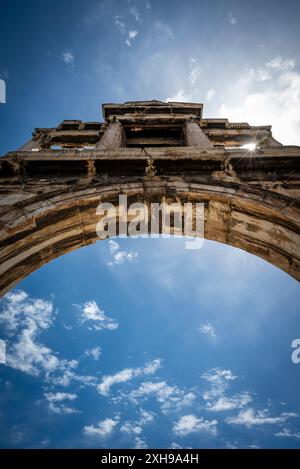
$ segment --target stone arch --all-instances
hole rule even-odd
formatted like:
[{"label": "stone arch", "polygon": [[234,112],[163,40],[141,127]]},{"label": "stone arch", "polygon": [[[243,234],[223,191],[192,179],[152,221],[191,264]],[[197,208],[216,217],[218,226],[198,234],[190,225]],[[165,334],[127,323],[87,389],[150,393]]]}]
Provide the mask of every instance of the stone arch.
[{"label": "stone arch", "polygon": [[68,184],[53,180],[51,187],[41,179],[38,184],[26,184],[13,186],[1,197],[0,228],[0,293],[4,294],[22,279],[46,263],[66,253],[97,241],[96,229],[97,217],[96,208],[101,201],[117,203],[119,194],[127,195],[130,202],[145,201],[159,201],[164,197],[167,201],[198,202],[205,202],[205,214],[204,237],[213,240],[243,249],[262,258],[285,271],[293,277],[300,281],[300,266],[299,205],[288,196],[259,187],[228,180],[197,182],[192,178],[147,176],[142,178],[125,177],[121,178],[92,179],[83,178]]}]

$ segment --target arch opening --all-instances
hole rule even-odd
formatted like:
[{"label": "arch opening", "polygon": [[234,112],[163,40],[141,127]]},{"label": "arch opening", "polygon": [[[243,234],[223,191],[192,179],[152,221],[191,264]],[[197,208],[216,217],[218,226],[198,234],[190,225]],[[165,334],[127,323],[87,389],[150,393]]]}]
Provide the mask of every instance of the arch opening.
[{"label": "arch opening", "polygon": [[1,264],[0,289],[2,295],[17,284],[21,280],[44,264],[66,253],[97,241],[96,225],[99,219],[96,213],[99,202],[108,202],[118,206],[119,194],[127,195],[128,203],[142,202],[147,204],[164,201],[168,203],[179,202],[198,202],[204,204],[204,238],[237,247],[256,255],[285,271],[293,277],[300,281],[300,244],[299,227],[296,221],[300,219],[298,206],[291,203],[290,198],[283,195],[260,188],[229,181],[217,181],[213,183],[200,183],[192,179],[176,177],[162,178],[153,176],[147,180],[143,179],[124,178],[105,182],[95,179],[87,183],[79,180],[75,185],[55,184],[46,191],[41,180],[37,187],[15,188],[12,192],[2,199],[0,245],[0,260]]}]

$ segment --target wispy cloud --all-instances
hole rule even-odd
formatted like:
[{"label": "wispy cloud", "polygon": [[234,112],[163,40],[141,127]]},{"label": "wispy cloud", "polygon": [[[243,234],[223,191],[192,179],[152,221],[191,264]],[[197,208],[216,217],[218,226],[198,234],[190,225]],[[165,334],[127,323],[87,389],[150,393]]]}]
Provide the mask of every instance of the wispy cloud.
[{"label": "wispy cloud", "polygon": [[139,405],[141,399],[147,399],[154,396],[160,405],[161,409],[163,413],[167,413],[170,411],[176,411],[180,410],[185,407],[189,406],[196,400],[196,395],[192,392],[183,390],[176,386],[172,386],[168,385],[166,381],[160,381],[156,382],[151,381],[147,382],[143,382],[137,389],[135,389],[128,394],[129,399]]},{"label": "wispy cloud", "polygon": [[5,104],[6,102],[6,84],[5,80],[0,77],[0,103]]},{"label": "wispy cloud", "polygon": [[56,393],[49,392],[44,395],[48,403],[49,410],[54,413],[61,414],[69,414],[78,413],[79,411],[74,408],[69,406],[65,404],[65,401],[73,401],[77,399],[77,395],[73,393],[56,392]]},{"label": "wispy cloud", "polygon": [[66,50],[62,52],[61,57],[62,61],[67,65],[73,67],[74,65],[75,58],[74,53],[69,50]]},{"label": "wispy cloud", "polygon": [[120,33],[124,35],[126,32],[126,26],[124,20],[122,16],[116,15],[114,18],[114,23],[117,28],[120,32]]},{"label": "wispy cloud", "polygon": [[140,416],[138,420],[132,421],[125,421],[120,427],[120,431],[126,438],[131,439],[133,438],[133,443],[130,445],[136,449],[140,449],[147,448],[147,444],[143,437],[143,433],[145,425],[149,425],[149,424],[154,422],[155,413],[151,412],[141,409],[140,412]]},{"label": "wispy cloud", "polygon": [[76,372],[73,370],[79,365],[77,361],[72,368],[69,363],[69,362],[64,366],[66,367],[61,367],[60,373],[54,375],[48,376],[46,381],[51,385],[60,386],[65,388],[70,386],[74,382],[79,383],[82,385],[95,387],[97,384],[97,379],[95,376],[87,375],[83,375]]},{"label": "wispy cloud", "polygon": [[228,417],[226,420],[227,423],[238,425],[243,425],[249,428],[250,427],[256,426],[271,425],[285,423],[289,419],[298,417],[297,413],[282,413],[278,416],[270,416],[268,409],[260,410],[256,411],[256,410],[252,408],[247,409],[242,411],[236,416],[232,417]]},{"label": "wispy cloud", "polygon": [[80,322],[88,324],[89,328],[96,330],[106,329],[113,330],[118,328],[118,323],[114,320],[106,315],[103,309],[97,304],[95,300],[91,300],[86,302],[82,305],[74,305],[79,308],[80,312]]},{"label": "wispy cloud", "polygon": [[142,21],[141,15],[136,5],[131,2],[131,0],[128,0],[129,6],[129,11],[132,16],[133,16],[137,23]]},{"label": "wispy cloud", "polygon": [[215,90],[215,88],[211,88],[207,91],[206,96],[206,102],[208,102],[212,100],[216,93]]},{"label": "wispy cloud", "polygon": [[252,397],[249,392],[244,392],[230,397],[222,396],[217,399],[211,403],[207,401],[207,409],[211,411],[217,412],[221,412],[240,408],[245,406],[252,401]]},{"label": "wispy cloud", "polygon": [[179,89],[175,94],[166,98],[166,102],[187,102],[191,101],[191,95],[184,89]]},{"label": "wispy cloud", "polygon": [[237,24],[237,20],[235,16],[233,16],[232,12],[231,12],[228,17],[228,20],[230,24],[235,25]]},{"label": "wispy cloud", "polygon": [[[126,37],[125,42],[125,44],[129,47],[131,47],[133,42],[138,34],[138,30],[136,29],[128,29],[127,26],[124,16],[120,15],[115,15],[114,18],[114,24],[121,34],[121,35]],[[140,22],[141,20],[140,16],[136,7],[134,6],[130,6],[129,10],[131,14],[135,17],[136,21]]]},{"label": "wispy cloud", "polygon": [[204,391],[203,395],[206,405],[207,410],[215,412],[222,412],[237,409],[244,407],[252,401],[252,395],[247,391],[228,396],[224,392],[228,390],[229,385],[237,379],[237,376],[233,375],[232,371],[219,368],[215,368],[203,374],[202,378],[208,382],[210,386],[208,390]]},{"label": "wispy cloud", "polygon": [[193,100],[193,96],[199,94],[199,86],[200,80],[202,76],[202,69],[195,58],[191,57],[189,59],[189,71],[187,77],[184,81],[185,87],[181,86],[176,92],[175,94],[170,96],[166,98],[166,101],[184,102],[188,102]]},{"label": "wispy cloud", "polygon": [[118,242],[117,242],[113,240],[109,240],[109,250],[112,258],[108,263],[108,265],[112,267],[112,266],[122,264],[125,262],[131,262],[137,259],[138,257],[138,253],[134,251],[132,251],[122,250]]},{"label": "wispy cloud", "polygon": [[121,426],[120,431],[122,432],[129,435],[137,435],[141,434],[143,430],[141,426],[138,423],[134,422],[126,422]]},{"label": "wispy cloud", "polygon": [[203,397],[206,400],[210,400],[221,397],[228,386],[231,381],[235,380],[238,377],[234,375],[230,369],[215,368],[204,373],[202,376],[210,385],[210,388],[204,392]]},{"label": "wispy cloud", "polygon": [[100,394],[108,395],[112,386],[116,384],[119,384],[127,382],[137,377],[144,375],[150,374],[154,374],[161,366],[161,359],[156,359],[152,361],[147,363],[146,363],[144,367],[132,368],[126,368],[117,373],[113,375],[104,376],[101,382],[97,388]]},{"label": "wispy cloud", "polygon": [[137,436],[134,441],[134,449],[147,449],[148,447],[148,446],[145,440]]},{"label": "wispy cloud", "polygon": [[193,62],[192,63],[192,67],[189,76],[189,81],[191,86],[194,87],[197,83],[202,73],[202,71],[201,67]]},{"label": "wispy cloud", "polygon": [[300,432],[294,432],[287,428],[283,428],[282,430],[274,434],[278,437],[285,438],[300,439]]},{"label": "wispy cloud", "polygon": [[5,364],[6,362],[6,342],[2,339],[0,339],[0,364]]},{"label": "wispy cloud", "polygon": [[87,349],[85,352],[85,355],[89,357],[91,357],[95,360],[99,360],[100,356],[101,356],[102,350],[100,346],[97,346],[91,349]]},{"label": "wispy cloud", "polygon": [[211,336],[212,337],[216,337],[216,333],[215,328],[213,324],[209,322],[204,323],[200,324],[199,329],[199,330],[202,334]]},{"label": "wispy cloud", "polygon": [[267,62],[266,66],[271,68],[283,71],[295,68],[296,62],[294,59],[284,59],[280,56],[278,56]]},{"label": "wispy cloud", "polygon": [[172,39],[176,39],[175,38],[172,28],[166,23],[160,21],[156,21],[155,23],[155,27],[157,31],[163,34]]}]

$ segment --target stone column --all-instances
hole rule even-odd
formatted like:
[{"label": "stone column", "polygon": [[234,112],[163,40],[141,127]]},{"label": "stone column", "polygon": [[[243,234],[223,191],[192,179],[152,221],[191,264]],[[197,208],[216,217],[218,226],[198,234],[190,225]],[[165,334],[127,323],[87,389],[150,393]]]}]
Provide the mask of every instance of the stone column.
[{"label": "stone column", "polygon": [[214,147],[210,140],[208,139],[200,127],[196,122],[191,121],[187,121],[185,125],[186,143],[187,146],[201,147],[204,149],[208,148],[212,148]]},{"label": "stone column", "polygon": [[125,135],[123,127],[120,122],[111,122],[108,126],[99,142],[96,146],[96,148],[115,148],[124,147],[125,145]]}]

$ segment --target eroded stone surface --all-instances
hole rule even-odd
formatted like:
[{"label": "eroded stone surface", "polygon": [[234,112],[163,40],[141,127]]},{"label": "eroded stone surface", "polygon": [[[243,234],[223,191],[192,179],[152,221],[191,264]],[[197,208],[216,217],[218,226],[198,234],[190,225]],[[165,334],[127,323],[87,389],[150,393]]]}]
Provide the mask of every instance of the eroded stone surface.
[{"label": "eroded stone surface", "polygon": [[[204,237],[234,246],[266,259],[300,281],[300,147],[282,146],[272,138],[270,126],[252,127],[245,123],[231,124],[225,119],[202,119],[202,105],[186,103],[160,103],[155,101],[104,106],[105,123],[83,123],[79,121],[65,121],[55,129],[36,129],[31,142],[20,150],[4,156],[0,161],[0,290],[2,294],[27,275],[56,257],[96,241],[97,206],[101,202],[118,203],[119,194],[127,194],[129,202],[203,202],[205,206]],[[239,146],[255,134],[263,138],[256,151],[251,153]],[[50,148],[53,142],[63,145],[60,150]],[[93,147],[85,148],[87,143]]]}]

